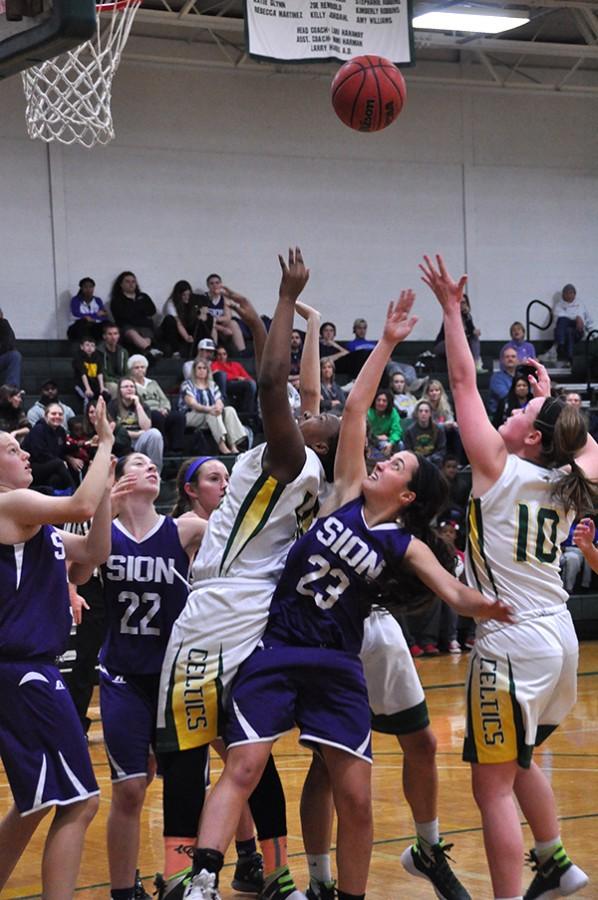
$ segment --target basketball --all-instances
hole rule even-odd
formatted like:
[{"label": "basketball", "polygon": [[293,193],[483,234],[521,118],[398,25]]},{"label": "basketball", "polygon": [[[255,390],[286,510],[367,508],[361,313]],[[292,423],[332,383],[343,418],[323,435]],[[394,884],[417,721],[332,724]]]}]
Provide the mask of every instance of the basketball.
[{"label": "basketball", "polygon": [[344,124],[355,130],[363,132],[373,132],[382,130],[392,123],[402,110],[406,96],[406,87],[404,79],[398,68],[389,60],[381,56],[363,55],[352,59],[342,65],[332,81],[331,90],[332,105],[337,115]]}]

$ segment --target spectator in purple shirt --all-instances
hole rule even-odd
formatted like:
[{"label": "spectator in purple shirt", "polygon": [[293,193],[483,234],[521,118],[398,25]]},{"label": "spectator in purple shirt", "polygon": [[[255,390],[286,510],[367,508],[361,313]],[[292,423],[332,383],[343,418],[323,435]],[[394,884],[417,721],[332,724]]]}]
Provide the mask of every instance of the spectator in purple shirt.
[{"label": "spectator in purple shirt", "polygon": [[510,327],[510,332],[511,340],[504,344],[501,350],[501,354],[507,349],[515,349],[517,356],[519,362],[523,362],[528,358],[536,358],[535,348],[533,344],[525,340],[525,330],[523,324],[516,320]]},{"label": "spectator in purple shirt", "polygon": [[95,296],[95,281],[90,277],[85,277],[80,280],[78,293],[71,299],[70,310],[74,320],[67,330],[67,336],[70,340],[80,342],[86,337],[91,337],[98,342],[102,336],[102,325],[110,318],[101,298]]}]

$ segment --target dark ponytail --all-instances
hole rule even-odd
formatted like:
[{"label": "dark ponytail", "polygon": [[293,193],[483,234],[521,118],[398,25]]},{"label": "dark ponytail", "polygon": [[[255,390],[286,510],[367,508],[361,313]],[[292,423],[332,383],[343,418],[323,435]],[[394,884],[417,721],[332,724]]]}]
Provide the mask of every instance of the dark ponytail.
[{"label": "dark ponytail", "polygon": [[[404,529],[427,545],[442,566],[449,572],[454,573],[455,559],[446,543],[435,533],[430,524],[438,512],[446,507],[449,491],[446,479],[437,467],[425,457],[415,454],[419,464],[408,487],[415,493],[415,500],[402,512],[401,523]],[[426,608],[434,598],[434,594],[409,568],[403,561],[396,563],[389,561],[376,580],[367,582],[365,601],[369,606],[382,606],[392,612],[418,611]]]},{"label": "dark ponytail", "polygon": [[588,479],[582,469],[577,465],[575,458],[586,445],[588,433],[585,421],[577,409],[559,398],[546,398],[533,425],[542,433],[542,449],[540,461],[546,468],[557,468],[568,466],[570,471],[564,472],[555,485],[552,498],[565,508],[565,512],[574,511],[576,518],[594,514],[598,505],[598,484]]}]

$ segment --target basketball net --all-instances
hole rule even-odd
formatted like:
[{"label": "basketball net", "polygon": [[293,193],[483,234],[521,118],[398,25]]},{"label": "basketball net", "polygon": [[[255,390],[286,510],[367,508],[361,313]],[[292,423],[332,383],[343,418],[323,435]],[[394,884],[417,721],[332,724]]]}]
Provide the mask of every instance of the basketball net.
[{"label": "basketball net", "polygon": [[118,2],[97,4],[97,30],[95,36],[73,50],[21,72],[26,100],[26,120],[29,136],[48,142],[57,141],[67,145],[78,143],[88,148],[110,142],[115,136],[111,111],[111,93],[113,77],[120,63],[123,48],[129,36],[134,17],[143,0],[118,0]]}]

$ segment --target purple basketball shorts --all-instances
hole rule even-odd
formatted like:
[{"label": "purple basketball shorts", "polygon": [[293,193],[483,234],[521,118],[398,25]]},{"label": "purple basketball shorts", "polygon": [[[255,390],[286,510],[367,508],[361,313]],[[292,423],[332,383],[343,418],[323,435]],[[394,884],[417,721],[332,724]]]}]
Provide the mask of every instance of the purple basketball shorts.
[{"label": "purple basketball shorts", "polygon": [[300,731],[300,741],[310,746],[326,745],[338,748],[371,762],[371,743],[370,714],[367,691],[361,663],[358,657],[344,651],[321,648],[290,646],[277,644],[259,648],[243,663],[233,684],[227,707],[225,739],[228,746],[274,740],[297,725]]},{"label": "purple basketball shorts", "polygon": [[55,664],[26,661],[0,661],[0,753],[17,809],[24,815],[55,805],[67,805],[100,793],[92,768],[85,736],[70,694]]},{"label": "purple basketball shorts", "polygon": [[126,676],[116,675],[101,667],[99,676],[100,690],[100,705],[105,746],[113,782],[147,775],[150,751],[155,742],[155,736],[157,705],[157,695],[140,690],[133,680],[128,681]]}]

